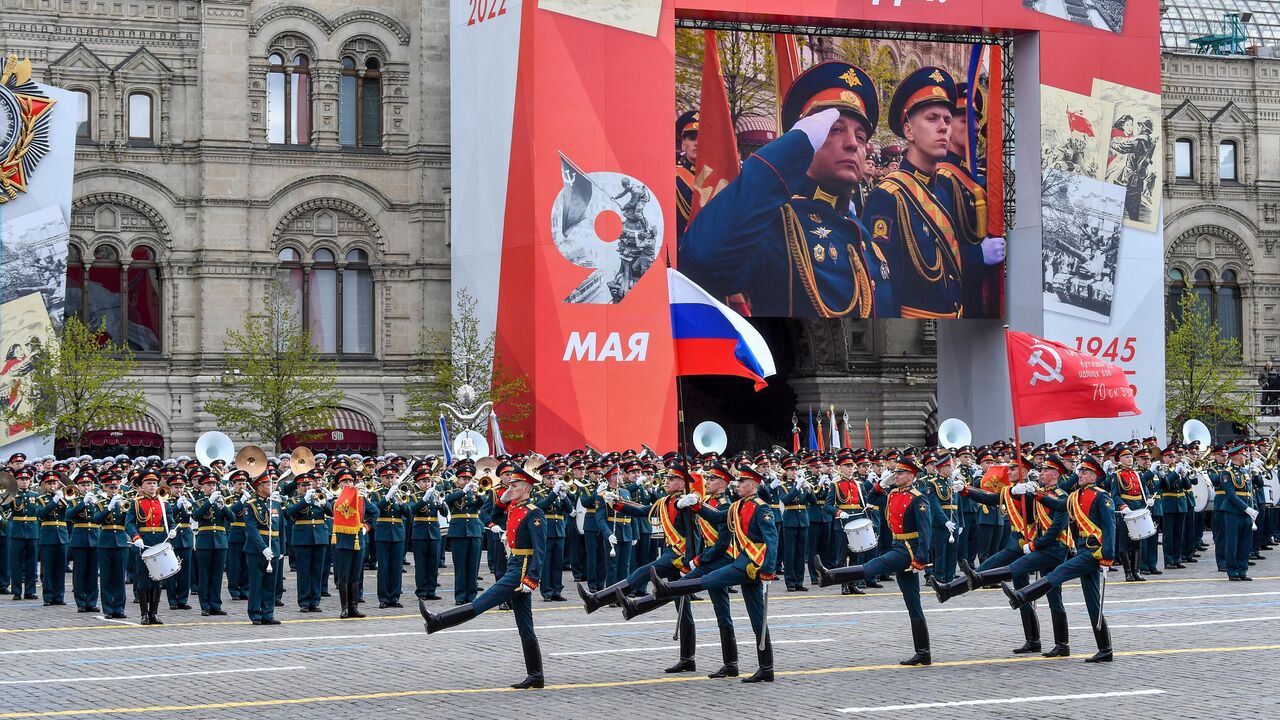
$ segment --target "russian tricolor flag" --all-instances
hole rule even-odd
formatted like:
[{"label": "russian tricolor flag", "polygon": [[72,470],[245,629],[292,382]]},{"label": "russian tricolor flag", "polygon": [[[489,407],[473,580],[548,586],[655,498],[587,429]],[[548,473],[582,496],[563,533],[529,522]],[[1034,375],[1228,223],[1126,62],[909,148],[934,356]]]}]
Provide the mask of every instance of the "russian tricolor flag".
[{"label": "russian tricolor flag", "polygon": [[674,269],[668,267],[669,296],[677,375],[734,375],[753,379],[757,392],[768,385],[764,379],[776,373],[773,357],[762,336],[742,317],[715,299],[700,287]]}]

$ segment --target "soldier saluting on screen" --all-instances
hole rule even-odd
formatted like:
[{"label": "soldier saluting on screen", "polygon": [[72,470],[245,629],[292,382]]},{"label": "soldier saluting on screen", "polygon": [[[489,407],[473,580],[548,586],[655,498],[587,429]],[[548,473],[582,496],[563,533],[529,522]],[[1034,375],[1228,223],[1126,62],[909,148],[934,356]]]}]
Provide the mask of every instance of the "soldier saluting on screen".
[{"label": "soldier saluting on screen", "polygon": [[896,316],[896,308],[879,306],[881,289],[886,289],[889,279],[850,203],[863,175],[868,141],[879,118],[879,99],[871,78],[859,67],[834,60],[814,66],[796,79],[782,104],[782,126],[789,131],[746,159],[738,176],[701,209],[679,244],[681,270],[712,294],[722,297],[743,293],[753,316],[860,317]]},{"label": "soldier saluting on screen", "polygon": [[953,77],[938,67],[924,67],[908,75],[896,90],[891,101],[888,118],[892,131],[907,142],[907,152],[897,170],[887,173],[869,197],[862,219],[871,232],[873,249],[887,260],[888,276],[892,278],[893,303],[900,306],[901,318],[957,318],[965,315],[962,291],[963,259],[950,208],[952,203],[946,188],[937,182],[938,165],[947,156],[956,89]]}]

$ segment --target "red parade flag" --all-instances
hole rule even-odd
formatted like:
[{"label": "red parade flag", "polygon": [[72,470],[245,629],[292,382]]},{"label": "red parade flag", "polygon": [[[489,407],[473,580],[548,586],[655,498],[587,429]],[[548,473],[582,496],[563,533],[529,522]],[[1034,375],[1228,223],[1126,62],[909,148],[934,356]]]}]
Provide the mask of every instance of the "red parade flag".
[{"label": "red parade flag", "polygon": [[1090,121],[1082,115],[1078,113],[1068,110],[1067,114],[1069,129],[1086,135],[1094,138],[1095,134]]},{"label": "red parade flag", "polygon": [[[795,80],[801,73],[798,43],[795,35],[776,32],[773,36],[773,45],[775,57],[775,82],[777,102],[779,108]],[[779,122],[779,134],[781,134],[781,126]]]},{"label": "red parade flag", "polygon": [[1019,427],[1080,418],[1109,418],[1141,414],[1135,402],[1136,388],[1130,385],[1125,372],[1118,366],[1061,344],[1026,333],[1006,331],[1009,374],[1015,425]]},{"label": "red parade flag", "polygon": [[874,450],[873,449],[869,424],[869,419],[864,419],[864,449],[868,451]]},{"label": "red parade flag", "polygon": [[821,410],[819,416],[819,421],[816,425],[816,432],[817,448],[819,452],[825,452],[826,448],[826,444],[824,440],[823,429],[823,424],[821,420]]},{"label": "red parade flag", "polygon": [[793,415],[792,444],[792,452],[797,453],[801,450],[800,430],[797,419]]},{"label": "red parade flag", "polygon": [[697,162],[694,169],[696,185],[690,213],[691,222],[700,208],[739,174],[740,165],[733,122],[718,50],[716,31],[706,30],[704,34],[704,52],[699,117]]}]

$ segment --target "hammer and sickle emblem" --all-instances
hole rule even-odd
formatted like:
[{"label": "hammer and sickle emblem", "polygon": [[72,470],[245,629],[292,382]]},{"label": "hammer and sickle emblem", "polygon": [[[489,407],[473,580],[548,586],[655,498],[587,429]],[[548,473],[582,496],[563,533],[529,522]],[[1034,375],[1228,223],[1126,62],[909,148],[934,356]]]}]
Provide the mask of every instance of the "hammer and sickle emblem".
[{"label": "hammer and sickle emblem", "polygon": [[[1033,387],[1037,382],[1065,382],[1062,373],[1062,363],[1061,358],[1055,349],[1047,345],[1035,344],[1026,364],[1039,369],[1031,379],[1030,383]],[[1046,358],[1046,354],[1052,357],[1052,362]]]},{"label": "hammer and sickle emblem", "polygon": [[565,168],[562,172],[562,177],[566,185],[572,185],[576,181],[577,175],[572,171]]},{"label": "hammer and sickle emblem", "polygon": [[713,185],[709,182],[715,170],[709,166],[704,166],[703,170],[696,178],[695,190],[699,193],[700,205],[704,205],[729,183],[723,177]]}]

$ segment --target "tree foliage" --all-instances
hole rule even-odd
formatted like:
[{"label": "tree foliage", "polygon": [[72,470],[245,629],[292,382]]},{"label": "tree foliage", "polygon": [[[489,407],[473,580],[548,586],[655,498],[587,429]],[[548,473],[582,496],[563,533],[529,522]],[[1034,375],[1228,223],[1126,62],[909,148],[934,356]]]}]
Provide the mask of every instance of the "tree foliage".
[{"label": "tree foliage", "polygon": [[306,431],[326,428],[333,422],[333,410],[343,402],[344,394],[337,386],[336,363],[323,359],[312,344],[310,331],[302,326],[294,307],[295,293],[285,284],[278,281],[271,285],[265,298],[263,314],[250,317],[242,329],[228,331],[224,346],[227,351],[227,372],[213,390],[214,397],[205,403],[205,410],[216,417],[220,429],[242,438],[254,438],[279,448],[281,439],[288,434],[304,434],[299,439],[304,445],[308,440]]},{"label": "tree foliage", "polygon": [[45,344],[34,338],[31,343],[30,373],[20,380],[23,384],[21,401],[4,407],[3,420],[10,426],[28,425],[39,434],[52,435],[73,447],[76,455],[82,451],[84,437],[89,432],[137,420],[145,414],[144,394],[138,381],[129,377],[136,365],[127,345],[114,343],[107,337],[104,323],[94,330],[82,324],[77,317],[67,317],[59,336]]},{"label": "tree foliage", "polygon": [[[514,373],[495,352],[495,332],[482,337],[477,316],[477,300],[465,289],[458,292],[456,315],[452,318],[448,332],[424,332],[420,334],[414,373],[407,381],[406,396],[409,412],[404,419],[407,426],[422,435],[438,435],[440,415],[451,416],[445,404],[458,405],[459,391],[466,385],[475,393],[474,406],[492,402],[503,425],[503,437],[507,440],[523,440],[523,434],[515,430],[516,425],[528,417],[532,405],[523,399],[529,389],[525,376]],[[483,432],[484,415],[474,426],[467,428]]]},{"label": "tree foliage", "polygon": [[[770,34],[721,30],[716,33],[722,72],[724,76],[731,117],[734,122],[745,115],[775,116],[774,70],[776,66]],[[704,51],[704,36],[702,30],[678,28],[676,32],[676,46],[677,66],[676,72],[677,106],[681,111],[699,108],[701,101],[701,87]]]},{"label": "tree foliage", "polygon": [[1176,435],[1183,422],[1192,418],[1200,419],[1211,428],[1221,421],[1245,426],[1254,421],[1252,395],[1240,391],[1245,388],[1245,369],[1241,362],[1241,343],[1237,338],[1223,338],[1216,322],[1210,322],[1209,308],[1192,293],[1184,293],[1180,299],[1173,326],[1166,339],[1166,416],[1170,433]]}]

